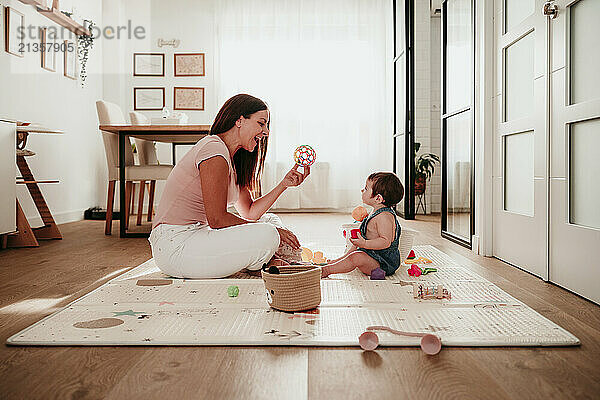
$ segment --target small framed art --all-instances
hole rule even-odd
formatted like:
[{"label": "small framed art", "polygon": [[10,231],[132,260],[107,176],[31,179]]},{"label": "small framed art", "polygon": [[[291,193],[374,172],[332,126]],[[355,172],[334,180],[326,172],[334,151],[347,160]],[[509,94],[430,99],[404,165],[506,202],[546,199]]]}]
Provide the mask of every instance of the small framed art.
[{"label": "small framed art", "polygon": [[133,58],[133,76],[165,76],[165,55],[162,53],[134,53]]},{"label": "small framed art", "polygon": [[174,87],[174,103],[173,110],[204,110],[204,88],[196,87]]},{"label": "small framed art", "polygon": [[162,110],[165,105],[165,87],[135,87],[134,90],[134,110]]},{"label": "small framed art", "polygon": [[10,54],[20,57],[24,57],[24,33],[25,26],[24,15],[10,7],[4,7],[5,24],[5,51]]},{"label": "small framed art", "polygon": [[56,50],[57,44],[56,37],[51,35],[47,28],[40,28],[41,43],[40,47],[41,57],[41,64],[42,68],[52,72],[56,72]]},{"label": "small framed art", "polygon": [[174,56],[174,76],[205,76],[205,53],[175,53]]},{"label": "small framed art", "polygon": [[76,43],[72,40],[64,40],[64,55],[63,59],[64,63],[64,76],[71,79],[76,80],[77,78],[77,50]]}]

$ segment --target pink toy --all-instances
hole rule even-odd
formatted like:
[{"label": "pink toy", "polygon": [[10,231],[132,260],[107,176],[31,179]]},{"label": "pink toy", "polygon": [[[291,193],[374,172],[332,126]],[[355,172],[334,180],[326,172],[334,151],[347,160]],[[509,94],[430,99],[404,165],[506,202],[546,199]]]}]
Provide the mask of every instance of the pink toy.
[{"label": "pink toy", "polygon": [[418,277],[422,274],[422,270],[416,264],[412,264],[410,268],[407,271],[410,277],[411,276]]},{"label": "pink toy", "polygon": [[358,239],[358,234],[360,231],[360,229],[352,229],[350,232],[352,240],[353,239]]},{"label": "pink toy", "polygon": [[414,282],[413,285],[413,297],[421,299],[451,299],[451,293],[446,289],[441,284],[436,286],[426,286],[426,284]]},{"label": "pink toy", "polygon": [[297,165],[304,167],[308,167],[312,165],[316,160],[316,152],[311,146],[307,145],[302,145],[297,147],[294,153],[294,160]]},{"label": "pink toy", "polygon": [[441,339],[436,335],[425,333],[417,333],[400,331],[384,326],[372,326],[367,327],[366,331],[359,336],[359,344],[363,350],[375,350],[379,344],[379,340],[377,335],[373,330],[378,330],[387,331],[397,335],[412,337],[421,337],[420,347],[427,355],[434,355],[439,353],[442,346]]},{"label": "pink toy", "polygon": [[384,280],[385,278],[385,272],[384,270],[380,268],[377,268],[372,271],[371,270],[370,279],[373,280]]}]

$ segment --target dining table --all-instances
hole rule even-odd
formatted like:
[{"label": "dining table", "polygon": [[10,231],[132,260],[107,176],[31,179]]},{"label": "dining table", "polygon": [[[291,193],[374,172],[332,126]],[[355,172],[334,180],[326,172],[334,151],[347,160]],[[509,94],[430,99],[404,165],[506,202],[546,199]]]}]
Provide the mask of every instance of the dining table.
[{"label": "dining table", "polygon": [[118,151],[120,199],[120,237],[148,237],[150,232],[128,232],[125,219],[127,214],[123,211],[127,208],[125,194],[125,154],[126,138],[131,137],[152,141],[175,144],[193,144],[204,137],[209,134],[211,126],[207,125],[189,124],[191,125],[99,125],[100,130],[118,135],[119,141]]}]

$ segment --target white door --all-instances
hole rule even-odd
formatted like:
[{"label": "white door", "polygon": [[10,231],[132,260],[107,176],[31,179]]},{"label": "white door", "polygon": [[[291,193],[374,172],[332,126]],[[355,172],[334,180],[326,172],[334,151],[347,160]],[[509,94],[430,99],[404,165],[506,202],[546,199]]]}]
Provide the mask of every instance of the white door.
[{"label": "white door", "polygon": [[547,109],[548,105],[547,66],[547,19],[541,12],[544,2],[540,0],[495,0],[495,17],[497,72],[495,98],[495,126],[493,185],[493,250],[495,256],[544,279],[548,280],[548,170]]},{"label": "white door", "polygon": [[600,24],[597,19],[600,14],[600,0],[561,0],[554,2],[558,9],[558,16],[550,21],[551,35],[550,59],[551,65],[550,130],[551,134],[550,151],[550,280],[595,302],[600,304],[600,76]]}]

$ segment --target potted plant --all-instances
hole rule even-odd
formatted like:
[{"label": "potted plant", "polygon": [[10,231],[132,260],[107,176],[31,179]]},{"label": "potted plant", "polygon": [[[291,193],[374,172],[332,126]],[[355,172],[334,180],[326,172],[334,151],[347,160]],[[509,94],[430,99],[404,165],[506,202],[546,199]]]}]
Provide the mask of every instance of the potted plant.
[{"label": "potted plant", "polygon": [[441,162],[437,155],[430,153],[421,154],[417,159],[417,153],[420,148],[420,143],[415,142],[414,148],[415,170],[415,196],[424,194],[426,189],[426,181],[431,179],[435,171],[435,164]]}]

